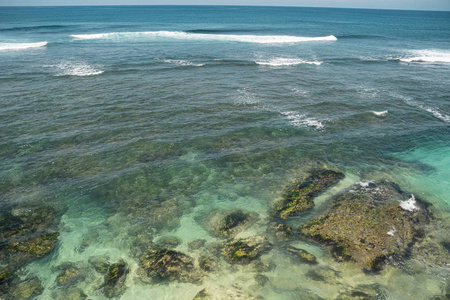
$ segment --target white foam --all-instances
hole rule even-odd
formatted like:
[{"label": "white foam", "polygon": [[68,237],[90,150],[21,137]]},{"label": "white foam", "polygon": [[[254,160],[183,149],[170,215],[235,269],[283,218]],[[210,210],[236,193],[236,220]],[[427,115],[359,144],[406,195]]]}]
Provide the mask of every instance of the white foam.
[{"label": "white foam", "polygon": [[388,110],[384,110],[386,111],[372,111],[372,113],[378,116],[384,116],[388,114]]},{"label": "white foam", "polygon": [[414,63],[450,63],[450,51],[440,50],[413,50],[415,51],[410,51],[410,54],[405,57],[399,59],[403,62]]},{"label": "white foam", "polygon": [[162,60],[167,63],[174,64],[182,66],[195,66],[200,67],[205,65],[203,64],[198,64],[185,60],[180,60],[168,59]]},{"label": "white foam", "polygon": [[289,119],[291,124],[297,127],[306,127],[304,126],[310,127],[314,127],[319,130],[324,128],[324,126],[321,122],[314,118],[310,117],[309,118],[304,114],[300,114],[297,112],[293,111],[290,111],[286,112],[280,112],[281,114],[285,116]]},{"label": "white foam", "polygon": [[442,112],[437,108],[426,106],[415,101],[411,98],[409,97],[405,97],[400,95],[400,96],[404,101],[407,104],[415,107],[420,108],[430,113],[435,117],[447,123],[450,123],[450,115],[448,115]]},{"label": "white foam", "polygon": [[105,33],[91,34],[71,35],[72,38],[79,40],[106,39],[137,38],[141,37],[164,38],[187,40],[215,41],[229,41],[242,42],[266,44],[293,43],[321,41],[335,41],[338,39],[333,35],[321,37],[311,37],[289,36],[251,35],[236,35],[214,34],[209,34],[189,33],[181,31],[150,31],[146,32],[117,32]]},{"label": "white foam", "polygon": [[358,184],[362,187],[366,188],[370,186],[371,183],[374,183],[371,181],[365,181],[367,182],[357,181],[359,182],[355,182]]},{"label": "white foam", "polygon": [[272,66],[276,67],[285,66],[291,66],[295,65],[306,64],[321,65],[322,63],[323,62],[313,61],[307,61],[302,59],[282,58],[276,58],[272,59],[263,61],[256,61],[257,64],[267,66]]},{"label": "white foam", "polygon": [[393,226],[391,230],[387,232],[387,235],[392,236],[394,236],[397,231],[395,227]]},{"label": "white foam", "polygon": [[104,71],[96,69],[93,67],[84,62],[63,62],[59,64],[54,66],[58,69],[58,74],[57,72],[56,76],[89,76],[102,74]]},{"label": "white foam", "polygon": [[0,43],[0,51],[11,50],[21,50],[33,48],[38,48],[43,47],[47,45],[47,42],[39,42],[35,43]]},{"label": "white foam", "polygon": [[400,207],[404,210],[412,212],[419,211],[420,209],[420,208],[417,204],[417,200],[416,202],[415,197],[412,193],[411,197],[412,196],[411,198],[405,201],[400,201]]}]

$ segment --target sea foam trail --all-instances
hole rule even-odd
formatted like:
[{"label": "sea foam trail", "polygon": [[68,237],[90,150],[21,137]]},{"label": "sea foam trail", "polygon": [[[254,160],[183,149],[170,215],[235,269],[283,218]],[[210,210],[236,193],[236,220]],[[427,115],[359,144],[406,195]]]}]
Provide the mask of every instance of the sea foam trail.
[{"label": "sea foam trail", "polygon": [[139,37],[161,38],[165,38],[183,40],[215,41],[228,41],[267,44],[294,43],[320,41],[335,41],[338,39],[333,35],[321,37],[306,37],[292,36],[252,35],[237,35],[215,34],[209,34],[191,33],[180,31],[150,31],[148,32],[117,32],[93,34],[71,35],[72,38],[79,40],[104,39],[141,38]]},{"label": "sea foam trail", "polygon": [[403,62],[414,63],[450,63],[450,51],[438,50],[417,50],[413,51],[410,51],[411,54],[406,57],[402,58],[398,59]]},{"label": "sea foam trail", "polygon": [[260,65],[277,67],[288,66],[298,65],[302,64],[306,64],[321,65],[322,63],[323,62],[313,61],[306,61],[301,59],[281,58],[274,58],[276,59],[272,59],[263,61],[256,61],[256,64]]},{"label": "sea foam trail", "polygon": [[293,111],[288,111],[284,112],[279,112],[283,115],[287,117],[287,118],[293,126],[298,127],[314,127],[319,130],[323,129],[325,127],[324,126],[321,122],[316,119],[312,117],[308,117],[304,114],[301,114],[297,112]]},{"label": "sea foam trail", "polygon": [[56,67],[58,70],[58,74],[57,72],[56,76],[89,76],[102,74],[103,72],[102,70],[98,70],[84,62],[76,62],[78,63],[70,62],[63,62],[59,64],[54,66],[49,66],[52,67]]},{"label": "sea foam trail", "polygon": [[37,42],[35,43],[0,43],[0,51],[11,50],[22,50],[26,49],[43,47],[47,45],[47,42]]}]

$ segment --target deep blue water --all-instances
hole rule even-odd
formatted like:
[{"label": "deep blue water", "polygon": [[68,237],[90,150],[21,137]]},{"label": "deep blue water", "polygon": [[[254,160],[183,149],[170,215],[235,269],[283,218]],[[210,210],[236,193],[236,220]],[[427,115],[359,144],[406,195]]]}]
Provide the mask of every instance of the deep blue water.
[{"label": "deep blue water", "polygon": [[[430,202],[439,221],[438,235],[448,242],[448,215],[450,208],[450,12],[440,12],[273,7],[168,6],[98,6],[94,7],[0,7],[0,198],[2,206],[20,203],[47,203],[64,206],[66,210],[62,218],[58,246],[51,255],[26,267],[28,276],[38,275],[45,290],[40,299],[61,298],[56,286],[54,268],[69,261],[82,266],[91,256],[106,255],[112,261],[122,258],[132,266],[123,299],[191,299],[203,286],[178,283],[163,285],[142,283],[139,279],[137,260],[131,254],[135,240],[147,234],[152,240],[164,236],[178,236],[182,241],[177,249],[187,251],[187,243],[202,237],[212,244],[219,241],[203,228],[199,219],[216,209],[242,208],[260,214],[260,228],[265,228],[271,205],[289,183],[305,170],[318,163],[340,169],[347,174],[346,186],[358,181],[387,179]],[[291,266],[288,258],[276,257],[271,253],[264,260],[279,266],[266,274],[270,283],[260,287],[253,282],[254,271],[244,267],[232,269],[225,265],[204,284],[239,285],[252,293],[272,299],[303,299],[306,292],[324,298],[335,298],[342,289],[359,284],[377,283],[383,285],[387,299],[410,299],[415,294],[424,299],[443,296],[448,288],[449,268],[432,268],[428,262],[418,271],[391,269],[370,279],[360,271],[344,268],[339,283],[304,281],[306,266]],[[169,220],[149,224],[147,211],[169,202]],[[93,281],[76,283],[92,299],[103,299],[98,287],[99,275]],[[323,263],[337,268],[320,246],[307,244]],[[419,287],[423,281],[429,282],[427,290]]]}]

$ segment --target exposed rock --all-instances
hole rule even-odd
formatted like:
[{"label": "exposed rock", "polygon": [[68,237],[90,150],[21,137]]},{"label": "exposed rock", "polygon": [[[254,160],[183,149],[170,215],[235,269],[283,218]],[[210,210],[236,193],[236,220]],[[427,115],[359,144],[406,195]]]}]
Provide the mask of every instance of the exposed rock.
[{"label": "exposed rock", "polygon": [[280,202],[276,206],[276,215],[282,219],[287,219],[288,217],[297,215],[314,207],[313,199],[330,187],[334,185],[344,178],[344,174],[343,173],[330,170],[317,170],[310,173],[312,174],[305,179],[305,180],[289,188]]},{"label": "exposed rock", "polygon": [[218,236],[225,237],[231,237],[244,230],[252,224],[256,219],[256,213],[245,212],[241,210],[236,210],[226,211],[222,210],[220,211],[215,211],[211,213],[204,223],[205,228],[214,234]]},{"label": "exposed rock", "polygon": [[326,213],[300,228],[303,235],[323,244],[332,246],[333,254],[337,260],[351,260],[373,271],[380,270],[385,259],[392,255],[408,255],[413,245],[423,234],[423,225],[429,221],[429,216],[426,207],[418,202],[413,203],[418,208],[411,211],[403,209],[399,200],[407,198],[397,186],[389,183],[379,183],[366,187],[358,186],[334,199],[334,206]]},{"label": "exposed rock", "polygon": [[192,258],[180,252],[167,249],[151,249],[140,257],[140,261],[143,267],[147,272],[148,276],[157,281],[172,281],[176,280],[184,282],[198,282],[201,278],[201,276],[194,267],[193,260]]},{"label": "exposed rock", "polygon": [[117,263],[113,264],[109,266],[107,274],[105,276],[103,293],[109,298],[114,297],[118,297],[124,293],[126,288],[125,283],[126,279],[129,269],[127,263],[121,260]]},{"label": "exposed rock", "polygon": [[159,247],[164,248],[174,248],[181,244],[181,242],[182,242],[180,238],[173,236],[164,236],[160,238],[154,243]]},{"label": "exposed rock", "polygon": [[229,240],[225,242],[221,245],[220,253],[225,257],[228,262],[233,263],[241,263],[246,264],[259,257],[262,252],[270,247],[270,245],[264,237],[256,236],[258,237],[254,237],[242,239],[235,239]]},{"label": "exposed rock", "polygon": [[298,261],[309,264],[317,264],[317,262],[316,257],[305,250],[294,247],[289,245],[284,245],[286,246],[281,247],[290,254],[294,256],[296,259]]},{"label": "exposed rock", "polygon": [[252,300],[256,300],[260,298],[255,297],[250,293],[235,285],[231,286],[212,285],[203,289],[197,293],[193,300]]},{"label": "exposed rock", "polygon": [[206,239],[198,239],[189,243],[188,246],[189,250],[192,251],[197,250],[205,246],[206,242]]},{"label": "exposed rock", "polygon": [[270,230],[274,232],[277,239],[277,240],[286,241],[292,240],[294,236],[294,233],[291,227],[285,224],[277,223],[272,223],[270,227]]}]

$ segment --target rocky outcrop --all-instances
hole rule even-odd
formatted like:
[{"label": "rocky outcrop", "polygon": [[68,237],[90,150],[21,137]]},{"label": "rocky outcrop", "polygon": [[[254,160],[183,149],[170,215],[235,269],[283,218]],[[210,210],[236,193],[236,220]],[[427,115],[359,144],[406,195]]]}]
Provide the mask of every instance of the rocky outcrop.
[{"label": "rocky outcrop", "polygon": [[232,239],[225,242],[220,246],[220,252],[225,258],[228,262],[233,263],[240,263],[245,264],[249,263],[253,260],[258,258],[262,252],[268,249],[270,245],[264,237],[257,236],[257,237],[244,238],[240,239]]},{"label": "rocky outcrop", "polygon": [[161,281],[197,282],[201,280],[201,274],[194,266],[194,260],[189,256],[177,251],[166,249],[150,249],[140,257],[141,264],[149,277],[158,282]]},{"label": "rocky outcrop", "polygon": [[107,297],[112,298],[112,297],[116,298],[123,294],[126,288],[125,283],[127,275],[129,271],[128,264],[122,260],[109,266],[107,274],[105,275],[103,292]]},{"label": "rocky outcrop", "polygon": [[241,210],[222,210],[218,211],[213,211],[203,223],[205,228],[212,233],[217,236],[222,237],[231,237],[243,231],[251,225],[256,219],[256,214],[248,212]]},{"label": "rocky outcrop", "polygon": [[312,264],[317,264],[317,262],[316,257],[305,250],[294,247],[289,245],[286,245],[281,248],[283,249],[288,253],[295,258],[295,260],[303,263]]},{"label": "rocky outcrop", "polygon": [[415,242],[423,235],[423,227],[429,220],[429,215],[426,207],[417,201],[413,195],[403,193],[395,184],[383,182],[376,184],[358,185],[334,199],[333,206],[326,212],[309,223],[301,227],[300,230],[303,236],[314,240],[325,245],[331,246],[335,258],[339,260],[350,260],[369,270],[375,271],[380,270],[385,259],[391,255],[407,256]]},{"label": "rocky outcrop", "polygon": [[276,216],[282,219],[286,219],[292,216],[294,216],[311,209],[314,207],[313,199],[330,187],[334,185],[344,178],[344,174],[340,172],[329,170],[315,170],[303,181],[289,188],[286,192],[282,200],[276,204]]}]

